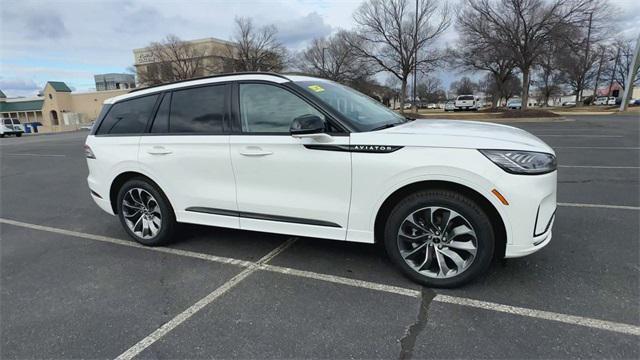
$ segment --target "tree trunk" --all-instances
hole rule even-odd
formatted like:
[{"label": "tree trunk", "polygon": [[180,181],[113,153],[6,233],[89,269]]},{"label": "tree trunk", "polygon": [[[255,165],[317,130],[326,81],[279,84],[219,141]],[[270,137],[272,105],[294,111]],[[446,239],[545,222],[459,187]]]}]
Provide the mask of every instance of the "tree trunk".
[{"label": "tree trunk", "polygon": [[521,104],[521,108],[522,110],[526,110],[528,106],[529,91],[530,79],[530,71],[529,66],[525,68],[521,69],[523,76],[522,87],[523,85]]},{"label": "tree trunk", "polygon": [[403,115],[404,113],[404,108],[406,96],[407,88],[407,79],[406,77],[402,79],[401,84],[400,104],[400,111]]}]

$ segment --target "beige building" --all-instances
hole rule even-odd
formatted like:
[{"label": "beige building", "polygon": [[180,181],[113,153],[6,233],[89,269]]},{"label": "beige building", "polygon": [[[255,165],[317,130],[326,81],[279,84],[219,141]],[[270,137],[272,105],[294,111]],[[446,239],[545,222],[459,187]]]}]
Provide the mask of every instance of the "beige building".
[{"label": "beige building", "polygon": [[0,96],[0,118],[18,118],[23,124],[36,123],[39,132],[50,132],[74,130],[95,120],[100,113],[104,100],[128,92],[129,90],[98,91],[81,93],[73,93],[69,87],[63,82],[49,81],[45,86],[40,96],[33,98],[20,98],[10,99]]},{"label": "beige building", "polygon": [[[230,50],[233,46],[233,43],[223,40],[214,38],[207,38],[197,40],[185,41],[188,48],[185,53],[196,56],[202,61],[202,65],[193,77],[199,77],[213,75],[233,71],[233,59],[230,55]],[[149,85],[145,79],[151,78],[158,79],[162,82],[170,81],[173,79],[166,79],[167,75],[172,73],[172,64],[168,57],[164,58],[150,47],[146,47],[133,50],[134,58],[134,66],[136,70],[138,85],[141,86]]]}]

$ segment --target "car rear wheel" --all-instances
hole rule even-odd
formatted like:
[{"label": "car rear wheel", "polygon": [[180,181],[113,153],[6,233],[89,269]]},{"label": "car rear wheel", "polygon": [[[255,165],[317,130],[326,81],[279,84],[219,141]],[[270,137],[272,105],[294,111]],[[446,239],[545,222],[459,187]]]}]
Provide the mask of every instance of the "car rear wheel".
[{"label": "car rear wheel", "polygon": [[417,282],[430,287],[454,287],[459,286],[475,278],[486,270],[491,262],[495,245],[495,236],[489,218],[478,204],[471,199],[459,193],[448,190],[429,190],[415,193],[400,201],[391,212],[386,223],[384,240],[386,251],[392,260],[406,276]]},{"label": "car rear wheel", "polygon": [[137,178],[128,181],[122,186],[117,196],[118,216],[123,226],[127,232],[133,239],[142,244],[150,246],[156,246],[168,243],[171,239],[174,231],[177,226],[174,213],[169,202],[161,191],[153,183],[141,178]]},{"label": "car rear wheel", "polygon": [[22,135],[22,133],[16,133],[16,137],[21,137]]}]

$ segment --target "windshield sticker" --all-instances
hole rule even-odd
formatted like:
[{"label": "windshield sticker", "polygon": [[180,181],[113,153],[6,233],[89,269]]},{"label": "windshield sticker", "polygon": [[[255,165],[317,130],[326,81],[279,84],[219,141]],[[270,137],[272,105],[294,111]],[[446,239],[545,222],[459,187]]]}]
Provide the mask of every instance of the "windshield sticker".
[{"label": "windshield sticker", "polygon": [[325,91],[325,89],[318,85],[309,85],[308,88],[313,91],[316,92],[321,92]]}]

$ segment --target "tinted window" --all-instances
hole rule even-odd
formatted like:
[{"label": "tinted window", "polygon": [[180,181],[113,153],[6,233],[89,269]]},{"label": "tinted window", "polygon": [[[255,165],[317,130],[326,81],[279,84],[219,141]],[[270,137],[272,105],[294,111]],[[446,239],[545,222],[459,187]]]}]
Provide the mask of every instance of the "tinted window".
[{"label": "tinted window", "polygon": [[474,100],[474,97],[469,95],[465,95],[467,96],[460,96],[459,95],[458,100]]},{"label": "tinted window", "polygon": [[258,133],[289,133],[290,126],[293,120],[297,117],[310,114],[319,116],[324,119],[324,116],[302,99],[288,91],[278,87],[264,84],[240,84],[240,98],[242,130],[245,132]]},{"label": "tinted window", "polygon": [[7,125],[11,125],[12,123],[11,119],[4,119],[4,124]]},{"label": "tinted window", "polygon": [[13,119],[13,124],[21,124],[19,120],[17,119]]},{"label": "tinted window", "polygon": [[169,113],[170,109],[171,93],[165,94],[156,114],[151,130],[152,133],[169,133]]},{"label": "tinted window", "polygon": [[146,124],[152,112],[157,99],[159,95],[152,95],[117,103],[113,105],[98,129],[97,134],[138,134],[144,132]]},{"label": "tinted window", "polygon": [[227,85],[217,85],[183,90],[173,92],[171,103],[171,110],[169,120],[169,131],[172,133],[221,133],[223,130],[223,122],[226,111],[226,107]]}]

